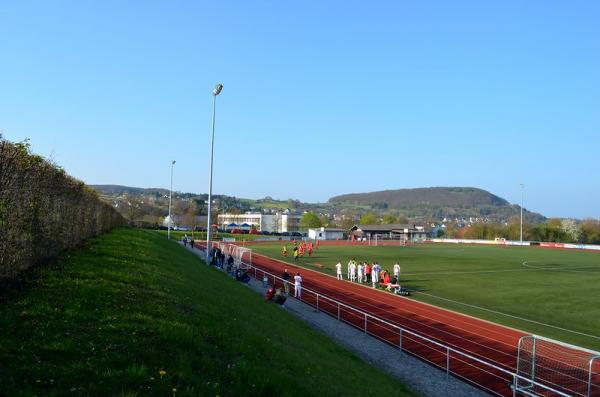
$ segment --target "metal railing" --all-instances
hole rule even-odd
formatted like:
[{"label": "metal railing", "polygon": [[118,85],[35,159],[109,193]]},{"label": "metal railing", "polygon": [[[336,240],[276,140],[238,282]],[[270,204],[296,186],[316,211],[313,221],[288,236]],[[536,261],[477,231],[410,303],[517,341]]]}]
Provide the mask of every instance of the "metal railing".
[{"label": "metal railing", "polygon": [[[511,388],[507,390],[514,397],[519,393],[531,396],[538,395],[521,390],[517,391],[518,381],[526,382],[542,390],[545,395],[551,395],[567,397],[571,395],[529,378],[490,362],[390,322],[355,308],[316,291],[302,287],[300,296],[298,300],[315,308],[316,312],[323,312],[359,329],[364,332],[398,348],[401,353],[406,352],[445,371],[446,376],[455,376],[475,385],[491,393],[501,396],[510,395],[500,391],[492,389],[477,380],[482,376],[494,378],[496,382],[502,382]],[[286,283],[293,287],[294,283],[286,281],[270,272],[251,264],[246,264],[248,274],[253,275],[256,280],[262,281],[265,277],[268,283],[272,282],[273,287]],[[479,376],[469,376],[469,371],[479,371]],[[424,354],[422,350],[429,351],[429,354]],[[392,337],[398,342],[392,342]]]}]

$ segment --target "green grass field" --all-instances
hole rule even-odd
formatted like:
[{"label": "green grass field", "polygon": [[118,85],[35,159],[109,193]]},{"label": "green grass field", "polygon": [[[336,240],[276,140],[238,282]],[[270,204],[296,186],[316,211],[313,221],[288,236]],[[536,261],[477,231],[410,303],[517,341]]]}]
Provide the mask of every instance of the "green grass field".
[{"label": "green grass field", "polygon": [[[394,263],[398,260],[402,266],[401,284],[414,291],[411,298],[541,335],[600,351],[600,252],[590,252],[544,249],[531,247],[512,247],[429,244],[402,247],[346,246],[322,246],[309,259],[306,254],[301,260],[301,265],[333,275],[335,262],[342,260],[344,277],[348,260],[355,257],[357,261],[379,261],[382,266],[391,271]],[[254,251],[281,259],[282,244],[252,245]],[[313,263],[321,263],[324,267],[319,270]]]},{"label": "green grass field", "polygon": [[81,249],[65,253],[52,265],[45,267],[23,290],[10,292],[0,303],[0,395],[5,396],[285,396],[310,396],[414,395],[396,380],[371,366],[298,319],[224,274],[204,264],[194,255],[158,232],[130,229],[121,229],[91,240]]}]

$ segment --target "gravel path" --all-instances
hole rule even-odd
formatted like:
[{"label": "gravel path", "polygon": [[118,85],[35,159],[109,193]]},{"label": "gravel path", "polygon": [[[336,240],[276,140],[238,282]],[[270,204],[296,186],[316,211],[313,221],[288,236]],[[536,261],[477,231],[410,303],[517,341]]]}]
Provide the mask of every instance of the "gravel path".
[{"label": "gravel path", "polygon": [[[451,376],[447,377],[445,373],[407,354],[403,354],[397,349],[373,337],[366,335],[361,331],[326,314],[317,312],[313,308],[291,297],[286,300],[283,309],[289,313],[298,317],[314,328],[323,332],[336,342],[347,348],[369,363],[383,370],[396,378],[416,392],[424,396],[438,397],[457,396],[487,396],[488,394]],[[252,279],[247,286],[264,297],[267,288],[263,287],[262,282]],[[193,253],[204,259],[204,252],[194,248]]]}]

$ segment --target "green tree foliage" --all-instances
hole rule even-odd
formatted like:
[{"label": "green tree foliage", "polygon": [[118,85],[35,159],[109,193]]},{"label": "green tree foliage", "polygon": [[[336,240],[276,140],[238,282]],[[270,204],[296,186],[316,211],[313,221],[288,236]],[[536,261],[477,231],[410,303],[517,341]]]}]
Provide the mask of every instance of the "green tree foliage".
[{"label": "green tree foliage", "polygon": [[581,232],[581,242],[589,244],[600,244],[600,221],[593,219],[586,219],[581,222],[580,228]]},{"label": "green tree foliage", "polygon": [[556,221],[550,220],[549,222],[544,224],[538,225],[532,228],[531,232],[527,239],[533,241],[556,242],[570,242],[568,234],[561,229],[561,224],[560,220]]},{"label": "green tree foliage", "polygon": [[379,224],[379,221],[375,213],[370,212],[365,214],[360,218],[360,224],[365,225]]},{"label": "green tree foliage", "polygon": [[321,221],[317,215],[312,212],[306,212],[302,217],[300,221],[300,228],[304,230],[311,228],[316,228],[321,227]]},{"label": "green tree foliage", "polygon": [[100,200],[98,194],[83,183],[69,176],[60,168],[36,155],[31,154],[28,142],[12,143],[3,139],[0,134],[0,284],[4,281],[16,278],[29,268],[45,259],[53,257],[60,251],[77,246],[81,241],[105,232],[124,223],[124,219],[114,208]]},{"label": "green tree foliage", "polygon": [[384,216],[383,221],[384,224],[392,224],[396,223],[397,220],[395,216],[391,214],[388,214]]}]

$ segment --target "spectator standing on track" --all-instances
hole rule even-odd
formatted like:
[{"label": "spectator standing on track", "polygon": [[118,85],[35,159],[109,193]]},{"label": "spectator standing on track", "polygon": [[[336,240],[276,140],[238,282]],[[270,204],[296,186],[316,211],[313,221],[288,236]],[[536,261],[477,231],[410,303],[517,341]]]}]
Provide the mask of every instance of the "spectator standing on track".
[{"label": "spectator standing on track", "polygon": [[358,278],[358,282],[361,283],[363,282],[363,273],[364,269],[363,264],[362,262],[359,262],[357,268]]},{"label": "spectator standing on track", "polygon": [[190,248],[193,249],[194,249],[194,240],[195,239],[191,238],[190,243]]},{"label": "spectator standing on track", "polygon": [[342,273],[342,266],[340,261],[338,261],[338,262],[335,267],[336,267],[336,276],[338,280],[343,280]]},{"label": "spectator standing on track", "polygon": [[366,282],[370,282],[371,274],[371,267],[369,263],[367,262],[365,262],[365,278]]},{"label": "spectator standing on track", "polygon": [[400,266],[398,262],[396,262],[393,268],[394,275],[398,280],[400,277],[400,270],[401,270]]},{"label": "spectator standing on track", "polygon": [[295,294],[294,296],[299,299],[301,299],[301,291],[302,277],[301,277],[299,272],[298,271],[295,277],[294,276],[295,286]]},{"label": "spectator standing on track", "polygon": [[350,281],[355,282],[356,280],[356,265],[355,261],[352,261],[350,267]]},{"label": "spectator standing on track", "polygon": [[284,286],[285,294],[288,295],[289,295],[289,283],[290,275],[287,268],[285,268],[282,277]]},{"label": "spectator standing on track", "polygon": [[185,235],[182,240],[184,247],[187,247],[187,235]]},{"label": "spectator standing on track", "polygon": [[350,269],[352,262],[352,260],[350,260],[347,265],[347,279],[350,280]]}]

